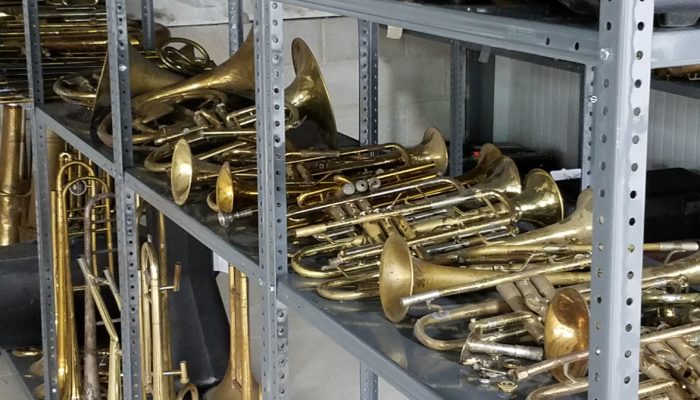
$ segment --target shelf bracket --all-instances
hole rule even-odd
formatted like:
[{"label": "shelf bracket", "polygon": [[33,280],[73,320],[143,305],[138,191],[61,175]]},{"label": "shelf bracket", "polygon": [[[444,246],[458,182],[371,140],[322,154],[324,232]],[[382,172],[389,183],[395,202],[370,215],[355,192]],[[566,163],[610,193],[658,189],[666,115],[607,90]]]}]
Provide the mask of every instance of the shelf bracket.
[{"label": "shelf bracket", "polygon": [[641,290],[648,123],[649,113],[650,79],[654,0],[615,0],[600,2],[599,61],[595,78],[594,131],[592,169],[591,179],[594,198],[593,211],[593,242],[591,290],[590,352],[588,382],[590,399],[623,399],[636,398],[639,380],[639,350],[641,307]]},{"label": "shelf bracket", "polygon": [[363,20],[358,20],[359,70],[359,129],[360,127],[359,140],[361,145],[378,144],[378,24]]},{"label": "shelf bracket", "polygon": [[257,162],[258,174],[259,265],[261,272],[263,325],[262,330],[262,383],[264,400],[283,400],[289,398],[288,333],[287,308],[277,300],[277,276],[287,274],[287,218],[285,162],[285,121],[283,43],[283,8],[280,3],[268,0],[255,0],[255,28],[256,120],[258,158]]}]

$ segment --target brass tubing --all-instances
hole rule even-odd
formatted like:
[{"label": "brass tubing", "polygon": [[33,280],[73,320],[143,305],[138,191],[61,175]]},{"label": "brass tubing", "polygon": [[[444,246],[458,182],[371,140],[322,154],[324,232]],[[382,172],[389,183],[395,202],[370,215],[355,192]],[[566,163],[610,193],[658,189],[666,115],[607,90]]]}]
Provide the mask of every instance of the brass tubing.
[{"label": "brass tubing", "polygon": [[[555,359],[547,360],[524,367],[520,367],[510,371],[509,375],[516,380],[522,380],[535,375],[552,370],[577,361],[587,360],[589,355],[589,350],[572,353]],[[693,323],[650,333],[640,337],[640,347],[656,341],[663,341],[674,338],[680,338],[691,335],[700,333],[700,322]]]},{"label": "brass tubing", "polygon": [[27,152],[25,117],[24,109],[18,105],[0,106],[2,110],[0,138],[0,186],[0,247],[21,242],[22,230],[26,228],[26,215],[29,208],[29,192],[31,188],[31,181],[28,163],[29,158]]},{"label": "brass tubing", "polygon": [[[577,394],[586,392],[588,389],[588,381],[585,379],[578,379],[573,382],[560,383],[539,387],[528,394],[525,400],[550,400],[568,397]],[[678,388],[678,383],[672,379],[661,379],[651,379],[641,382],[640,381],[638,394],[639,398],[647,397],[653,395],[665,393],[677,386]]]}]

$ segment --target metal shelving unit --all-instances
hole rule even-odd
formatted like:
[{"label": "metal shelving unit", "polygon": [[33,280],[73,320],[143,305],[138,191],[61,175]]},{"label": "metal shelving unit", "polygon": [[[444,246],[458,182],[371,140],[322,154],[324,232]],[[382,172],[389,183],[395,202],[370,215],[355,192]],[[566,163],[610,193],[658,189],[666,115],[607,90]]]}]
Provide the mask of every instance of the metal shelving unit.
[{"label": "metal shelving unit", "polygon": [[[413,399],[497,398],[498,394],[467,379],[451,356],[430,351],[411,339],[411,328],[395,326],[384,319],[377,301],[333,303],[316,296],[303,279],[287,273],[286,212],[284,157],[283,3],[268,0],[255,1],[256,92],[258,141],[259,228],[223,229],[201,201],[181,207],[174,204],[164,183],[134,163],[131,128],[125,0],[108,0],[109,52],[115,149],[109,150],[89,136],[86,116],[68,104],[43,104],[36,0],[24,0],[31,91],[34,99],[32,133],[34,172],[37,185],[37,210],[49,210],[45,131],[52,130],[116,178],[118,224],[121,296],[128,301],[122,312],[124,398],[140,399],[140,349],[136,300],[138,290],[134,210],[137,195],[158,209],[265,289],[260,300],[263,306],[262,381],[265,400],[289,399],[288,332],[288,309],[292,309],[360,360],[360,397],[364,400],[378,399],[377,374]],[[651,68],[700,63],[700,29],[653,30],[653,0],[614,0],[602,2],[600,31],[584,27],[454,11],[449,9],[394,0],[285,0],[284,3],[358,18],[360,130],[357,137],[362,144],[377,143],[378,101],[378,24],[387,24],[452,41],[452,82],[451,159],[460,159],[469,117],[466,102],[467,49],[480,51],[486,57],[492,50],[525,58],[535,55],[580,64],[581,82],[581,162],[584,186],[591,184],[596,194],[595,211],[591,347],[590,398],[607,399],[636,397],[638,357],[641,251],[644,209],[647,119]],[[55,372],[50,225],[48,213],[38,213],[40,275],[42,298],[47,399],[57,399]],[[229,0],[229,40],[232,53],[243,40],[240,1]],[[142,0],[146,45],[153,45],[153,8],[150,0]],[[522,384],[519,393],[524,393],[541,382],[535,381]],[[460,173],[461,163],[452,163],[451,174]]]}]

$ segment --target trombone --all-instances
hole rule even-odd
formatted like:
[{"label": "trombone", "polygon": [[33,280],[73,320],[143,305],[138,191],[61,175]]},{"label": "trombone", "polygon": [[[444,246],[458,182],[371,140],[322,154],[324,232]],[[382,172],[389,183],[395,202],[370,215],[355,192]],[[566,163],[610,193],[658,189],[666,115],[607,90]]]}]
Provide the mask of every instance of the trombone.
[{"label": "trombone", "polygon": [[253,376],[250,358],[250,348],[248,298],[248,288],[247,277],[233,266],[229,264],[229,288],[230,326],[230,353],[226,372],[220,383],[205,393],[204,400],[227,400],[231,399],[250,400],[257,400],[262,399],[262,391],[259,384],[255,380]]}]

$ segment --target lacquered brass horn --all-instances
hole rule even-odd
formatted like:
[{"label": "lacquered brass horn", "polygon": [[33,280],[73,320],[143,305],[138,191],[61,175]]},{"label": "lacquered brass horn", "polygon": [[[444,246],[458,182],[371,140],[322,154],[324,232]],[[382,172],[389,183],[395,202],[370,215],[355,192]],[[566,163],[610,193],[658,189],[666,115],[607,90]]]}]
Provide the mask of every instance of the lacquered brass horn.
[{"label": "lacquered brass horn", "polygon": [[[402,321],[408,311],[409,304],[404,304],[402,299],[412,295],[434,291],[453,286],[458,282],[480,283],[490,281],[489,287],[493,287],[501,283],[508,283],[496,281],[507,277],[510,282],[528,278],[525,276],[519,276],[515,273],[505,274],[499,271],[447,267],[424,261],[412,256],[409,248],[404,239],[396,235],[391,235],[385,244],[381,259],[379,277],[379,290],[382,307],[387,318],[394,322]],[[590,264],[590,259],[584,258],[565,263],[550,265],[550,270],[546,272],[549,279],[554,285],[571,285],[588,281],[591,277],[589,272],[578,273],[566,272],[575,269],[586,267]],[[544,273],[539,270],[538,274]]]},{"label": "lacquered brass horn", "polygon": [[5,246],[21,242],[23,230],[27,229],[26,223],[29,206],[31,183],[29,161],[27,146],[24,109],[18,105],[0,106],[2,113],[1,119],[2,125],[0,133],[0,181],[0,246]]},{"label": "lacquered brass horn", "polygon": [[[588,304],[577,290],[570,288],[563,288],[558,290],[549,303],[544,322],[545,335],[544,350],[546,359],[556,358],[570,353],[588,350],[589,322],[589,315]],[[558,368],[551,371],[558,381],[563,382],[571,378],[581,378],[585,376],[587,371],[587,362],[576,362],[566,365],[566,371],[562,368]]]},{"label": "lacquered brass horn", "polygon": [[[333,150],[309,150],[287,151],[287,165],[304,165],[310,174],[312,181],[320,184],[333,182],[340,183],[336,178],[340,178],[346,184],[353,180],[373,181],[376,190],[388,181],[399,179],[403,176],[409,176],[417,171],[428,171],[436,176],[445,172],[447,165],[447,147],[441,133],[436,128],[428,128],[424,133],[422,141],[414,147],[407,147],[394,143],[378,145],[344,148]],[[235,196],[229,177],[219,175],[216,188],[218,209],[223,213],[230,213],[237,209],[232,200]],[[326,188],[311,188],[310,192],[302,193],[296,198],[300,207],[313,203],[309,198],[317,199],[319,195],[327,193],[334,185]],[[400,168],[377,174],[364,171],[369,168],[377,168],[394,163],[404,163],[407,169]],[[325,180],[317,181],[314,176],[331,177]],[[351,189],[353,193],[358,185],[355,182],[355,188]],[[377,155],[381,152],[388,153],[383,155]],[[286,191],[290,192],[289,184]],[[321,202],[325,207],[328,203]],[[352,194],[345,192],[346,196]],[[218,203],[221,198],[222,204]]]},{"label": "lacquered brass horn", "polygon": [[[483,198],[490,196],[518,195],[521,191],[521,186],[519,174],[517,168],[511,159],[504,157],[488,178],[481,182],[467,189],[457,179],[443,178],[438,178],[436,183],[443,183],[432,190],[420,191],[419,195],[407,195],[407,200],[416,200],[405,204],[396,205],[396,200],[392,199],[378,206],[373,203],[373,212],[362,215],[356,218],[307,225],[293,230],[292,234],[297,238],[308,237],[324,233],[328,231],[361,224],[401,215],[405,216],[425,212],[444,209],[456,206],[462,206],[479,207],[483,205]],[[392,187],[388,192],[393,193],[417,188],[420,185],[431,185],[431,180],[417,182],[410,182],[404,186]],[[359,200],[355,197],[350,197],[338,203]],[[377,192],[366,197],[380,196]],[[457,193],[446,193],[455,189]],[[389,207],[381,207],[385,205]]]},{"label": "lacquered brass horn", "polygon": [[230,318],[230,353],[226,372],[220,383],[205,393],[204,400],[255,400],[262,399],[262,390],[252,374],[249,331],[248,290],[247,277],[230,264],[229,269],[229,296]]},{"label": "lacquered brass horn", "polygon": [[295,38],[292,43],[292,59],[296,77],[294,81],[285,89],[285,101],[297,107],[301,115],[306,116],[317,123],[322,132],[324,141],[329,148],[335,148],[337,131],[335,118],[326,85],[317,62],[307,44],[299,38]]}]

